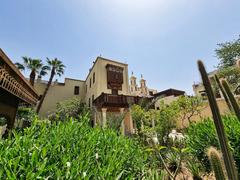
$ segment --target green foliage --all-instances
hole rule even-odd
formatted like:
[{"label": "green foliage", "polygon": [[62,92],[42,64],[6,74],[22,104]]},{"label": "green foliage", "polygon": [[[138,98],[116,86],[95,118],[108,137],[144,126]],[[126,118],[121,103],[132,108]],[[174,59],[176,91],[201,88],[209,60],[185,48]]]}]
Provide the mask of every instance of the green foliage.
[{"label": "green foliage", "polygon": [[34,83],[36,75],[38,75],[40,77],[44,76],[48,73],[47,72],[50,68],[49,66],[45,66],[42,62],[42,60],[38,59],[34,59],[27,57],[22,57],[23,59],[23,64],[17,62],[16,64],[15,62],[15,65],[19,70],[24,71],[26,69],[30,70],[31,71],[30,76],[30,80],[29,78],[31,85],[34,85]]},{"label": "green foliage", "polygon": [[224,171],[224,167],[225,169],[223,162],[222,163],[222,158],[220,154],[215,148],[211,147],[210,147],[207,152],[208,157],[215,175],[215,178],[218,180],[223,180],[227,179],[224,177],[226,177]]},{"label": "green foliage", "polygon": [[226,80],[229,84],[232,91],[237,94],[238,93],[237,90],[238,85],[239,87],[240,81],[240,68],[235,65],[233,66],[219,69],[219,71],[217,73],[218,77],[221,78],[227,79]]},{"label": "green foliage", "polygon": [[219,66],[221,68],[232,66],[236,64],[236,59],[240,57],[240,37],[236,40],[235,40],[228,42],[218,44],[219,47],[215,50],[217,57],[220,61]]},{"label": "green foliage", "polygon": [[203,99],[201,97],[195,96],[187,97],[189,96],[180,96],[177,100],[172,103],[175,104],[176,108],[178,108],[179,113],[178,115],[180,120],[182,120],[182,125],[184,125],[184,120],[188,120],[189,123],[191,123],[192,117],[197,115],[200,116],[201,116],[201,112],[204,107],[203,106]]},{"label": "green foliage", "polygon": [[[31,108],[25,107],[19,107],[17,111],[16,118],[17,123],[18,123],[17,125],[18,127],[21,126],[25,127],[30,125],[32,121],[34,118],[35,117],[37,116],[35,111]],[[22,125],[19,124],[22,123]]]},{"label": "green foliage", "polygon": [[118,134],[120,131],[121,125],[123,121],[126,114],[125,113],[121,114],[117,113],[108,113],[107,118],[107,127],[117,132]]},{"label": "green foliage", "polygon": [[167,105],[162,102],[160,106],[160,110],[157,112],[159,113],[157,117],[156,127],[156,131],[158,135],[160,138],[160,144],[164,144],[163,138],[168,135],[171,131],[172,129],[176,128],[176,123],[178,112],[178,108],[175,104]]},{"label": "green foliage", "polygon": [[[198,158],[198,160],[202,162],[207,172],[210,168],[210,166],[208,158],[206,154],[207,149],[211,146],[218,147],[219,149],[219,145],[218,140],[212,119],[206,119],[201,122],[192,124],[186,129],[187,136],[187,145],[191,150],[192,154]],[[224,125],[231,149],[233,152],[234,159],[236,163],[238,169],[240,170],[240,140],[239,136],[240,132],[240,123],[236,116],[228,115],[230,116],[225,116],[222,118],[224,123]]]},{"label": "green foliage", "polygon": [[221,83],[228,97],[231,104],[231,106],[233,109],[235,113],[239,120],[240,120],[240,108],[237,101],[234,96],[233,93],[232,93],[230,88],[226,80],[222,80]]},{"label": "green foliage", "polygon": [[117,135],[113,130],[106,130],[99,128],[90,128],[87,124],[88,118],[84,117],[79,121],[67,120],[56,124],[42,121],[34,123],[31,127],[27,128],[22,132],[13,132],[14,138],[9,138],[5,140],[0,140],[0,179],[84,179],[129,179],[140,178],[143,172],[145,172],[146,154],[137,143],[130,139]]},{"label": "green foliage", "polygon": [[39,113],[42,106],[44,100],[52,83],[53,79],[55,76],[56,75],[60,77],[60,76],[64,74],[65,66],[62,62],[63,61],[58,60],[57,58],[51,59],[47,58],[47,63],[49,68],[46,69],[49,70],[51,69],[51,72],[48,83],[40,100],[36,109],[36,112]]},{"label": "green foliage", "polygon": [[131,113],[132,111],[132,116],[133,120],[136,125],[138,132],[141,138],[142,137],[145,142],[147,138],[152,138],[153,134],[157,134],[158,139],[160,140],[160,144],[164,144],[163,138],[170,133],[170,131],[174,128],[176,128],[176,120],[178,109],[175,105],[176,104],[168,105],[167,105],[162,102],[161,103],[160,108],[161,109],[157,110],[152,109],[148,110],[143,109],[141,106],[137,105],[132,106]]},{"label": "green foliage", "polygon": [[188,153],[188,148],[180,148],[172,147],[168,148],[164,146],[153,146],[155,147],[151,150],[154,151],[159,159],[159,160],[162,164],[163,167],[171,178],[171,179],[175,179],[180,172],[182,172],[182,164],[183,160],[186,156]]},{"label": "green foliage", "polygon": [[142,130],[141,129],[142,124],[144,119],[145,113],[145,111],[141,106],[137,105],[133,105],[131,108],[131,110],[132,118],[135,124],[138,131]]},{"label": "green foliage", "polygon": [[193,180],[202,180],[201,175],[202,171],[203,173],[203,168],[201,162],[195,157],[190,154],[188,154],[188,156],[186,158],[186,167],[191,173],[193,177]]},{"label": "green foliage", "polygon": [[4,117],[0,117],[0,126],[2,126],[6,124],[7,124],[7,119]]},{"label": "green foliage", "polygon": [[81,100],[77,98],[73,98],[68,100],[67,100],[57,103],[56,112],[60,120],[64,120],[69,118],[70,117],[75,118],[79,118],[80,116],[84,116],[83,117],[87,115],[88,116],[90,115],[90,111],[88,107],[84,104],[86,103],[81,102]]},{"label": "green foliage", "polygon": [[228,143],[228,139],[225,132],[223,123],[221,117],[219,109],[217,104],[216,99],[213,92],[208,75],[202,61],[198,61],[198,65],[199,71],[201,75],[203,83],[208,99],[209,103],[212,113],[216,131],[218,136],[219,144],[221,148],[222,154],[223,152],[223,157],[227,172],[228,178],[231,179],[237,179],[237,174],[235,170],[234,162],[232,153],[230,150]]}]

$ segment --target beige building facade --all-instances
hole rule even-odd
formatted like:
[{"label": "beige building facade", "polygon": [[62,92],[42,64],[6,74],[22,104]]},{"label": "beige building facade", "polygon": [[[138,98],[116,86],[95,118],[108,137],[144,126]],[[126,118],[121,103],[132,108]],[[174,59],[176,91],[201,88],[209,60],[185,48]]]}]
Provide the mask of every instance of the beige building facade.
[{"label": "beige building facade", "polygon": [[[92,119],[94,125],[106,126],[108,122],[108,118],[110,118],[110,114],[117,114],[124,115],[124,119],[122,124],[122,128],[125,134],[131,134],[133,131],[133,122],[131,117],[130,108],[129,110],[130,105],[138,103],[141,99],[141,97],[148,97],[150,91],[152,91],[152,94],[157,92],[156,90],[149,90],[146,85],[146,81],[141,77],[140,83],[140,87],[136,87],[136,92],[131,91],[132,83],[132,76],[129,84],[128,64],[123,63],[101,57],[97,57],[92,66],[85,80],[81,80],[66,78],[63,84],[55,81],[50,87],[42,106],[40,112],[40,116],[44,118],[51,114],[55,112],[58,101],[59,102],[73,98],[78,98],[88,106],[92,109],[93,115]],[[42,95],[47,85],[47,82],[37,78],[34,87],[40,96]]]}]

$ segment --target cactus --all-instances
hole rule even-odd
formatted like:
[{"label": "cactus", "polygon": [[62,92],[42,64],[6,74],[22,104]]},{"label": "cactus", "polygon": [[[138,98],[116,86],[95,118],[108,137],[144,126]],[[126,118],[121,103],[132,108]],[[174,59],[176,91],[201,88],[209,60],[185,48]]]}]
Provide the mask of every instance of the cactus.
[{"label": "cactus", "polygon": [[218,180],[226,180],[225,167],[222,161],[222,159],[221,155],[214,147],[210,147],[207,152],[208,158],[211,164],[212,170],[214,171],[215,177]]},{"label": "cactus", "polygon": [[235,98],[234,97],[233,93],[232,93],[230,88],[226,80],[222,79],[224,80],[221,80],[221,83],[230,101],[231,105],[232,106],[235,113],[239,120],[240,120],[240,109],[238,104]]},{"label": "cactus", "polygon": [[228,144],[228,140],[224,130],[224,128],[219,109],[217,105],[216,99],[213,92],[207,73],[203,64],[202,61],[198,61],[198,66],[202,79],[204,87],[208,97],[209,104],[211,109],[216,130],[218,137],[219,142],[223,156],[224,162],[227,172],[228,179],[235,180],[237,180],[238,179],[237,174],[236,168],[235,168],[233,156],[229,148]]},{"label": "cactus", "polygon": [[217,75],[215,75],[215,79],[223,95],[229,109],[231,112],[233,110],[231,104],[227,95],[221,83],[220,82],[220,81]]}]

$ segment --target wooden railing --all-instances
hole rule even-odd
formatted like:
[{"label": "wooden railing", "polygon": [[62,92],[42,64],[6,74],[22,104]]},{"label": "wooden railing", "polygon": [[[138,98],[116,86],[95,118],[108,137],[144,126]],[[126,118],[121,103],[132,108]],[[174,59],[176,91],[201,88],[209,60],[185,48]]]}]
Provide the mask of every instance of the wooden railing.
[{"label": "wooden railing", "polygon": [[133,104],[139,104],[142,99],[141,97],[135,96],[120,95],[116,95],[103,93],[101,95],[94,100],[94,105],[98,107],[108,107],[106,106],[115,107],[128,107]]},{"label": "wooden railing", "polygon": [[0,66],[0,88],[2,88],[4,89],[15,96],[23,100],[23,101],[28,103],[34,105],[36,104],[38,100],[38,96],[35,96],[33,95],[18,82],[9,74],[8,73],[4,68]]}]

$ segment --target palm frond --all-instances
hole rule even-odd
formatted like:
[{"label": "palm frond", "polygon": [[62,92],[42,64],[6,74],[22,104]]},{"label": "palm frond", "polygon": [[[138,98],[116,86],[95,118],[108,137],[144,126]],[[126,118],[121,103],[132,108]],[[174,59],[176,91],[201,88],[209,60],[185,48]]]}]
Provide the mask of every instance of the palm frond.
[{"label": "palm frond", "polygon": [[15,63],[15,65],[20,71],[24,71],[25,69],[24,65],[20,63],[16,62],[18,63]]}]

